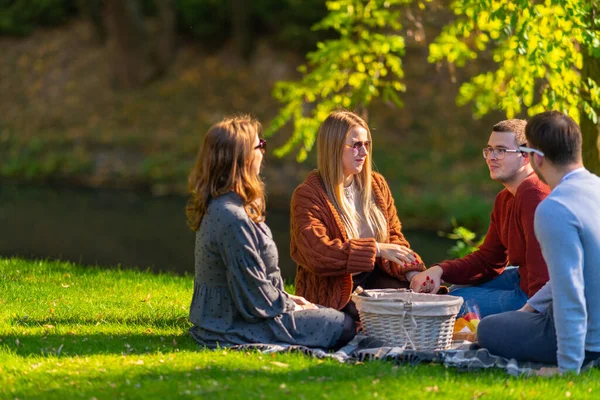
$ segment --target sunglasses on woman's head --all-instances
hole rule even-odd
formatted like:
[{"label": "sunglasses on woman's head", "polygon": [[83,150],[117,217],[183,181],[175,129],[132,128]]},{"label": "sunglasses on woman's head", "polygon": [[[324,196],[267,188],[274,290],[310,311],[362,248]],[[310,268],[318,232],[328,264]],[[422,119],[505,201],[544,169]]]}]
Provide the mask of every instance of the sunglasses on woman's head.
[{"label": "sunglasses on woman's head", "polygon": [[259,138],[259,144],[253,149],[260,149],[263,154],[264,154],[267,148],[267,144],[266,140],[261,138],[260,140]]}]

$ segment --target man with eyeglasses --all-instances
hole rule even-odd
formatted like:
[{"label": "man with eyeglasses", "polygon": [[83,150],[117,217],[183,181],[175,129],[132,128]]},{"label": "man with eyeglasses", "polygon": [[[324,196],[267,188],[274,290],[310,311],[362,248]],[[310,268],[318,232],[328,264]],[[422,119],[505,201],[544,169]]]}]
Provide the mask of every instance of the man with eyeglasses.
[{"label": "man with eyeglasses", "polygon": [[552,364],[558,364],[559,369],[546,369],[542,374],[571,371],[579,373],[582,367],[594,360],[600,359],[600,292],[597,287],[600,282],[600,178],[585,169],[582,162],[582,141],[580,128],[573,119],[557,111],[536,114],[528,123],[526,129],[527,147],[520,147],[521,151],[529,153],[532,167],[553,191],[541,202],[535,213],[535,233],[538,239],[549,270],[550,280],[519,312],[508,312],[481,320],[478,331],[479,344],[495,354],[508,358]]},{"label": "man with eyeglasses", "polygon": [[548,272],[538,242],[535,237],[533,224],[535,208],[549,194],[549,188],[538,178],[529,162],[528,153],[521,151],[518,146],[525,144],[525,130],[526,120],[512,119],[500,122],[494,126],[487,145],[482,152],[489,169],[491,178],[503,184],[504,188],[496,197],[491,216],[490,225],[483,243],[477,251],[460,259],[450,260],[437,264],[413,277],[411,287],[414,291],[437,293],[442,280],[456,285],[451,288],[451,294],[473,301],[478,305],[482,317],[507,311],[513,311],[522,307],[548,280]]}]

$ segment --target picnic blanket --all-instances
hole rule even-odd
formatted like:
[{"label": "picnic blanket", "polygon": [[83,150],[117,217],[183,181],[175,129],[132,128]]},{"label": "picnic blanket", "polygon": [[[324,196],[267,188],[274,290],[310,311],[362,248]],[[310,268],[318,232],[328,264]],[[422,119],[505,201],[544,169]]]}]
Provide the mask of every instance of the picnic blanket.
[{"label": "picnic blanket", "polygon": [[[475,371],[490,368],[501,368],[514,377],[522,375],[528,376],[535,375],[538,370],[543,367],[556,367],[552,365],[528,362],[520,362],[514,359],[507,359],[492,354],[486,349],[481,348],[476,344],[465,341],[453,343],[450,349],[441,351],[419,351],[387,346],[380,340],[367,336],[357,335],[352,341],[336,352],[331,352],[321,349],[302,346],[286,345],[251,344],[232,346],[231,349],[240,350],[254,349],[264,353],[293,352],[300,352],[313,357],[322,358],[330,358],[345,363],[362,362],[375,359],[392,361],[399,364],[415,365],[419,363],[436,363],[463,371]],[[600,366],[600,359],[583,366],[582,371],[589,368]]]}]

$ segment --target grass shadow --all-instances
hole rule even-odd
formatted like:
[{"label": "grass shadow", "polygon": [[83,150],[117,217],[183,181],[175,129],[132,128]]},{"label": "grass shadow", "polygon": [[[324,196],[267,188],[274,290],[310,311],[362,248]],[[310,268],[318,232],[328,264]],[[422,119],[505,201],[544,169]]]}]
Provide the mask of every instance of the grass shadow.
[{"label": "grass shadow", "polygon": [[113,333],[102,333],[86,334],[73,331],[63,334],[48,332],[38,334],[16,335],[12,334],[1,337],[0,349],[4,349],[13,354],[22,357],[43,356],[55,356],[66,357],[100,355],[124,355],[168,353],[184,350],[197,350],[201,348],[197,344],[186,329],[177,333],[156,333],[149,329],[146,333],[131,333],[126,331]]},{"label": "grass shadow", "polygon": [[58,316],[50,316],[41,318],[27,317],[22,317],[12,318],[8,320],[9,325],[33,328],[42,328],[47,325],[60,326],[60,325],[81,326],[96,326],[104,324],[117,324],[126,326],[131,325],[140,325],[150,328],[175,328],[188,329],[191,325],[186,314],[178,317],[173,316],[161,317],[154,315],[143,315],[121,316],[110,315],[108,316],[98,317],[66,316],[62,317]]}]

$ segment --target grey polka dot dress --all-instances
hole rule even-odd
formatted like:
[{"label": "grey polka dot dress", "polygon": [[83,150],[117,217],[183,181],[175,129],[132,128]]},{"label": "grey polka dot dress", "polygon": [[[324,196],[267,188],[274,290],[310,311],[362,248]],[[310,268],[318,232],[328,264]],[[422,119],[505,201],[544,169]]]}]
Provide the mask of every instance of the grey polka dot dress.
[{"label": "grey polka dot dress", "polygon": [[329,308],[310,310],[294,311],[294,303],[284,290],[283,282],[278,265],[278,253],[270,230],[264,223],[256,224],[248,216],[238,195],[232,192],[212,200],[196,234],[194,291],[190,312],[190,320],[194,325],[189,331],[199,343],[210,347],[252,343],[283,344],[297,344],[311,347],[332,348],[342,334],[344,317],[343,313]]}]

